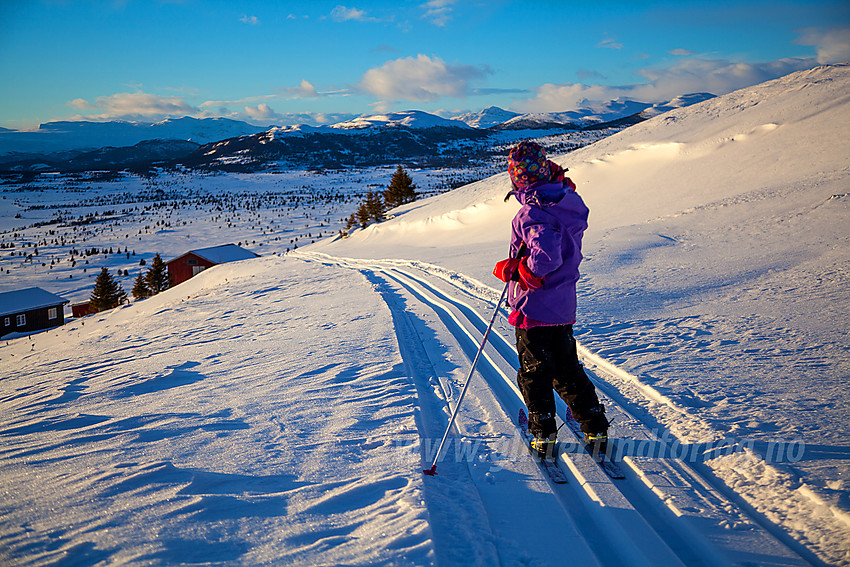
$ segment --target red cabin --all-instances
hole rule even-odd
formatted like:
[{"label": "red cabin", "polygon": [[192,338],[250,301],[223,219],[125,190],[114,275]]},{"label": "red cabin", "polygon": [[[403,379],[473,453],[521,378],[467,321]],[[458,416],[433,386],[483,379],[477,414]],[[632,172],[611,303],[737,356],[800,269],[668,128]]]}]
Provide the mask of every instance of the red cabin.
[{"label": "red cabin", "polygon": [[95,313],[96,311],[91,305],[90,301],[86,301],[80,303],[72,304],[71,306],[73,317],[78,318],[84,317],[91,314]]},{"label": "red cabin", "polygon": [[203,270],[218,264],[259,257],[259,255],[233,244],[228,244],[209,248],[192,250],[166,263],[173,286],[186,281]]}]

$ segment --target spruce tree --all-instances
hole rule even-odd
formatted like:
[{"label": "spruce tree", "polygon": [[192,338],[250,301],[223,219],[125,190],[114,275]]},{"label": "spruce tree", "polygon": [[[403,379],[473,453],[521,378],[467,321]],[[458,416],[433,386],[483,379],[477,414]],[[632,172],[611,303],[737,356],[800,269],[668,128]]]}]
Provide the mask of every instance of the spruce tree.
[{"label": "spruce tree", "polygon": [[377,222],[381,222],[385,220],[385,207],[380,195],[370,191],[366,195],[365,207],[368,214],[369,218]]},{"label": "spruce tree", "polygon": [[416,187],[411,178],[400,164],[392,177],[390,183],[384,193],[384,199],[387,209],[391,209],[403,204],[414,202],[417,198]]},{"label": "spruce tree", "polygon": [[134,282],[134,285],[131,291],[134,299],[138,300],[146,298],[150,296],[151,294],[150,290],[147,285],[146,279],[144,274],[140,271],[137,277]]},{"label": "spruce tree", "polygon": [[347,238],[350,230],[355,227],[357,223],[356,214],[352,213],[350,217],[348,218],[344,229],[340,230],[340,234],[343,238]]},{"label": "spruce tree", "polygon": [[368,225],[370,217],[365,201],[361,202],[355,214],[356,218],[359,223],[361,227],[365,229]]},{"label": "spruce tree", "polygon": [[158,253],[151,263],[151,267],[148,271],[145,277],[146,283],[151,295],[154,295],[166,290],[171,286],[171,279],[166,266]]},{"label": "spruce tree", "polygon": [[116,307],[125,301],[127,298],[126,294],[118,282],[116,282],[106,268],[102,268],[101,272],[96,278],[94,287],[90,296],[90,305],[96,311],[101,311]]}]

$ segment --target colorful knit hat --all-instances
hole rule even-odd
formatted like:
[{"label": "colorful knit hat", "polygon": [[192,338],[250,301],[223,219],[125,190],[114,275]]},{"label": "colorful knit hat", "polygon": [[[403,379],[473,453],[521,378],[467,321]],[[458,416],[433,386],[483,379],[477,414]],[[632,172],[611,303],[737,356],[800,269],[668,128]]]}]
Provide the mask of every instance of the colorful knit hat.
[{"label": "colorful knit hat", "polygon": [[540,181],[548,181],[551,175],[551,171],[544,149],[535,142],[526,140],[519,143],[509,152],[508,171],[511,179],[515,187],[520,190],[526,189],[531,185]]}]

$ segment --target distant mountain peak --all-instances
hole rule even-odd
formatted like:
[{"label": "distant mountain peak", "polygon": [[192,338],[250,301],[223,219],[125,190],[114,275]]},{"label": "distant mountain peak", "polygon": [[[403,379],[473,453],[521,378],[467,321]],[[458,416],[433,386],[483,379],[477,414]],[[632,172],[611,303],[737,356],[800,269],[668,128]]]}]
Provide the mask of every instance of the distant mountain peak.
[{"label": "distant mountain peak", "polygon": [[374,127],[403,127],[419,129],[438,127],[461,128],[469,128],[467,125],[419,110],[404,111],[375,114],[365,114],[350,120],[334,124],[330,127],[343,130],[350,129],[358,129]]},{"label": "distant mountain peak", "polygon": [[461,122],[473,128],[489,128],[505,122],[517,116],[518,113],[506,110],[496,106],[491,106],[478,112],[472,112],[466,113],[453,117],[453,120]]}]

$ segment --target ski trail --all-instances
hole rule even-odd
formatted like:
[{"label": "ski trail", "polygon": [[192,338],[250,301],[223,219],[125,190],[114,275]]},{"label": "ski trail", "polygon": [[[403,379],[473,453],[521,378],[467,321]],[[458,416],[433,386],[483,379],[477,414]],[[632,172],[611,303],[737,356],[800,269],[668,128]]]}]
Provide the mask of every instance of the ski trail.
[{"label": "ski trail", "polygon": [[[521,446],[510,442],[517,430],[507,417],[469,412],[466,408],[497,408],[497,401],[474,396],[470,393],[449,444],[438,465],[438,475],[426,479],[426,494],[437,554],[449,564],[559,565],[564,562],[552,550],[553,541],[563,545],[578,564],[589,566],[623,564],[627,556],[604,552],[605,562],[596,557],[603,544],[589,545],[587,535],[581,532],[561,501],[552,497],[549,481],[523,451],[521,459],[512,454]],[[451,380],[444,358],[459,360],[469,358],[469,343],[456,345],[447,354],[441,345],[443,338],[433,333],[433,310],[382,269],[320,258],[319,262],[361,271],[384,298],[393,314],[401,352],[418,385],[422,410],[422,443],[420,459],[414,458],[418,475],[424,463],[430,461],[445,427],[451,407],[451,400],[456,399],[458,385]],[[455,326],[448,339],[461,334],[461,326]],[[468,553],[471,543],[479,540],[485,543]]]},{"label": "ski trail", "polygon": [[[582,451],[576,450],[561,455],[571,477],[569,486],[549,486],[565,513],[572,518],[603,565],[618,563],[609,546],[624,547],[622,535],[628,538],[629,564],[675,565],[724,565],[747,562],[768,565],[791,565],[822,564],[820,560],[726,486],[707,463],[688,463],[671,451],[683,443],[667,429],[659,432],[657,420],[639,410],[635,396],[677,413],[695,431],[709,436],[710,441],[717,441],[716,432],[650,387],[580,346],[580,355],[615,421],[612,432],[618,440],[628,479],[613,483]],[[300,251],[298,257],[381,275],[401,287],[422,305],[431,309],[453,338],[476,348],[487,325],[482,313],[492,313],[497,295],[492,289],[471,278],[420,262],[340,258]],[[523,404],[513,378],[516,371],[516,353],[505,326],[495,329],[482,355],[481,366],[472,379],[484,381],[503,410],[499,418],[510,421]],[[666,458],[648,457],[635,449],[639,443],[658,451]],[[599,534],[608,530],[618,535],[611,541]],[[624,395],[620,390],[625,383],[632,383]],[[560,416],[566,407],[558,398]],[[721,443],[713,449],[728,450]]]},{"label": "ski trail", "polygon": [[[439,535],[434,542],[438,563],[453,564],[464,562],[480,565],[492,565],[501,564],[488,521],[488,517],[468,471],[458,463],[449,463],[443,473],[451,482],[465,486],[467,497],[462,503],[446,497],[444,492],[434,487],[434,483],[424,482],[424,491],[433,532]],[[362,270],[364,276],[375,288],[389,308],[397,336],[398,346],[405,366],[416,387],[419,400],[419,410],[416,420],[422,438],[427,440],[438,436],[440,428],[445,426],[446,420],[436,402],[449,399],[437,377],[438,373],[429,351],[425,346],[426,341],[417,329],[413,316],[405,309],[404,298],[381,278],[368,270]],[[401,446],[395,448],[401,464],[409,466],[411,460],[415,461],[415,470],[420,469],[414,453]],[[420,460],[428,460],[430,447],[424,445],[419,448]],[[458,524],[464,526],[464,530],[455,529]]]}]

